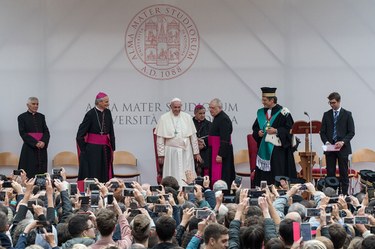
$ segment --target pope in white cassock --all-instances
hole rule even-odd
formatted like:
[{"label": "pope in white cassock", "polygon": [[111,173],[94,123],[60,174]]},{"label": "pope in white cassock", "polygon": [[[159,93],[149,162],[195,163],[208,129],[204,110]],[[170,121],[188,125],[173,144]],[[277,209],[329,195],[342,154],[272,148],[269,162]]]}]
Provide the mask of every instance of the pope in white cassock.
[{"label": "pope in white cassock", "polygon": [[157,139],[157,146],[158,160],[160,164],[163,164],[163,178],[167,176],[172,176],[176,178],[180,186],[186,185],[182,179],[185,179],[185,171],[190,170],[195,173],[195,168],[194,159],[200,162],[202,161],[199,152],[198,142],[196,134],[196,129],[191,116],[187,113],[181,111],[181,100],[175,97],[170,103],[171,110],[169,112],[162,115],[159,120],[155,132]]}]

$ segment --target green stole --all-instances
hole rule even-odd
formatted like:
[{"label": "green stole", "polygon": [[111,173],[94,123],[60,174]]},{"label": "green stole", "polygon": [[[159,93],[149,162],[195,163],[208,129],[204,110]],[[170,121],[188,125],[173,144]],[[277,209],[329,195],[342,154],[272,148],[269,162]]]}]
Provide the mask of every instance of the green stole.
[{"label": "green stole", "polygon": [[[262,108],[257,111],[257,117],[258,123],[260,130],[263,130],[264,134],[264,135],[259,146],[258,151],[257,157],[256,166],[263,171],[271,171],[271,164],[270,166],[271,157],[274,146],[273,144],[265,141],[267,125],[268,121],[266,117],[266,115],[264,111],[264,108]],[[273,115],[269,122],[269,126],[272,127],[273,122],[280,113],[281,109]]]}]

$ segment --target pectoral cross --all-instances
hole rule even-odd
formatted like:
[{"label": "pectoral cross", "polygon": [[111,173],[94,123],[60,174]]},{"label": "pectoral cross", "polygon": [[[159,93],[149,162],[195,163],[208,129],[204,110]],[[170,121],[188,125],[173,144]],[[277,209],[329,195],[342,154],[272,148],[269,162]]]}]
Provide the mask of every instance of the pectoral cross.
[{"label": "pectoral cross", "polygon": [[176,135],[179,133],[175,130],[174,133]]}]

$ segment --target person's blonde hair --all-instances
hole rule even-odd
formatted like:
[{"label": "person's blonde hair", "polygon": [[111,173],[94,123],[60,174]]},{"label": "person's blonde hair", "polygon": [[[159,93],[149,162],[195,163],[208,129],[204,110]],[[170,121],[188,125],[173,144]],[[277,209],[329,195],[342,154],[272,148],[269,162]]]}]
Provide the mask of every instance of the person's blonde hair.
[{"label": "person's blonde hair", "polygon": [[306,241],[303,243],[303,245],[302,249],[327,249],[327,248],[324,243],[318,240],[314,240],[316,239],[312,240]]}]

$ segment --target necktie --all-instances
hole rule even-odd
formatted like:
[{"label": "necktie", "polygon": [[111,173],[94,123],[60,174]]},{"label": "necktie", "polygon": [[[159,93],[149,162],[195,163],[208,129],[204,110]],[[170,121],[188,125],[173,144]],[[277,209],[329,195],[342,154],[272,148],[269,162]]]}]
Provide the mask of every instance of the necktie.
[{"label": "necktie", "polygon": [[333,138],[333,142],[336,143],[337,139],[337,131],[336,126],[338,115],[338,111],[334,111],[334,123]]}]

